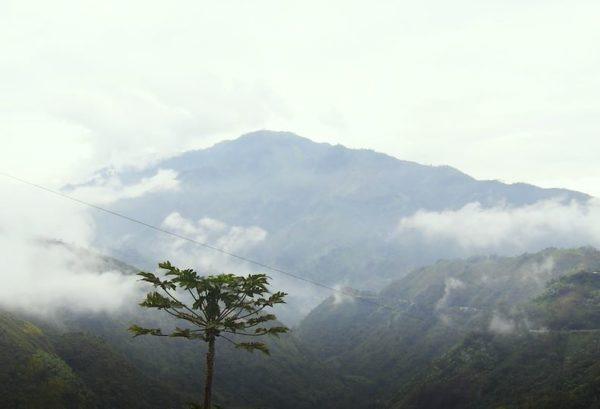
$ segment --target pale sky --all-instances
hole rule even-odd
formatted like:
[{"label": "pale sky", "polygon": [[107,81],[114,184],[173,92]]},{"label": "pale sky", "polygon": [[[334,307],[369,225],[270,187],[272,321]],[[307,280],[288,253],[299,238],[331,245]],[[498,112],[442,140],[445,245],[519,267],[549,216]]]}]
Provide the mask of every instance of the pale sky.
[{"label": "pale sky", "polygon": [[567,187],[600,196],[600,1],[478,0],[430,1],[264,1],[54,1],[0,0],[0,170],[56,186],[88,176],[94,169],[108,165],[142,165],[154,159],[258,129],[288,130],[316,140],[378,150],[403,159],[429,164],[448,164],[478,178],[528,182],[549,187]]}]

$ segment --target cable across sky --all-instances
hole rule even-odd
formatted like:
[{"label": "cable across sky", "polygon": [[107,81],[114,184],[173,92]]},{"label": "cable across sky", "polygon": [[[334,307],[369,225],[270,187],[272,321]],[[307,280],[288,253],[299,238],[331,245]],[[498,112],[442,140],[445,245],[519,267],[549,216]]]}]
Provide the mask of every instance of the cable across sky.
[{"label": "cable across sky", "polygon": [[[180,234],[106,208],[77,198],[54,189],[49,188],[29,181],[4,172],[0,172],[0,176],[13,180],[37,189],[74,202],[79,204],[142,226],[147,228],[194,244],[220,253],[239,260],[292,278],[340,294],[392,311],[399,313],[411,318],[424,322],[423,318],[401,310],[392,306],[380,303],[372,299],[361,296],[353,292],[346,291],[290,272],[238,254],[229,251],[223,248],[211,245]],[[447,328],[456,329],[448,325]]]},{"label": "cable across sky", "polygon": [[[143,221],[138,219],[95,204],[85,201],[64,193],[60,191],[43,186],[4,172],[0,172],[0,175],[7,178],[74,202],[79,204],[142,226],[169,236],[190,242],[194,244],[220,253],[239,260],[292,278],[319,287],[372,304],[383,308],[400,312],[407,315],[405,311],[400,311],[395,308],[361,296],[352,292],[346,291],[290,272],[238,254],[231,252],[226,249],[209,244],[160,227]],[[422,318],[414,316],[413,318],[422,320]]]}]

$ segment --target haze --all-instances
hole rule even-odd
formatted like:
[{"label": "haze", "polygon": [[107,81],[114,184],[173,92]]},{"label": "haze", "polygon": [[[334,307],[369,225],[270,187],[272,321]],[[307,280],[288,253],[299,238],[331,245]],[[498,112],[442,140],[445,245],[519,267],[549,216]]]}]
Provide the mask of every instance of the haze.
[{"label": "haze", "polygon": [[400,158],[428,164],[450,164],[478,178],[528,182],[547,187],[565,187],[600,196],[598,119],[600,115],[599,2],[437,1],[320,2],[236,1],[214,2],[203,1],[159,2],[3,1],[0,5],[0,131],[3,147],[0,153],[3,170],[57,186],[84,178],[101,166],[139,166],[193,147],[203,147],[257,128],[288,130],[322,141],[378,150]]}]

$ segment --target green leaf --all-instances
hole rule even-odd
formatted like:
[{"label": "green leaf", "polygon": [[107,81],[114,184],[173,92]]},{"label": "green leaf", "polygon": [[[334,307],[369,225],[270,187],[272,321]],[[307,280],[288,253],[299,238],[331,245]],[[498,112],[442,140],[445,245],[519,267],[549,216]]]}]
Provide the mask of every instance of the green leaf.
[{"label": "green leaf", "polygon": [[[166,260],[158,265],[163,275],[146,272],[139,272],[141,280],[152,284],[157,290],[147,293],[140,306],[164,311],[174,318],[187,323],[185,328],[177,328],[169,334],[165,334],[159,328],[145,328],[135,325],[129,329],[135,336],[146,335],[177,337],[193,340],[200,339],[207,341],[224,333],[228,333],[258,337],[263,336],[276,336],[289,330],[283,326],[269,326],[268,323],[276,320],[276,316],[264,310],[284,302],[286,293],[279,291],[271,293],[269,289],[269,277],[264,274],[250,274],[246,276],[239,276],[232,274],[207,275],[201,276],[192,269],[179,269]],[[258,350],[266,354],[269,352],[267,346],[260,342],[235,343],[238,348],[250,351]],[[178,297],[180,293],[186,294],[186,299]],[[190,304],[185,302],[191,296]]]},{"label": "green leaf", "polygon": [[257,350],[267,355],[270,355],[270,352],[266,344],[259,342],[244,342],[240,343],[237,343],[235,348],[244,349],[250,352],[255,352],[253,351]]},{"label": "green leaf", "polygon": [[148,328],[144,328],[137,325],[133,325],[129,327],[128,331],[134,334],[134,338],[139,336],[146,335],[160,336],[164,336],[161,330],[162,329]]}]

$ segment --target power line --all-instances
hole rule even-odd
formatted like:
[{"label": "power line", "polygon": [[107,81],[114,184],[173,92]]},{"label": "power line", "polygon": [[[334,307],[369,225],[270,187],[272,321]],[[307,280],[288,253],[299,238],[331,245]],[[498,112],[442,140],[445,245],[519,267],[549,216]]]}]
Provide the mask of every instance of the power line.
[{"label": "power line", "polygon": [[[342,290],[331,286],[287,271],[235,253],[230,252],[223,248],[211,245],[180,234],[151,224],[143,221],[86,201],[77,198],[53,189],[29,181],[1,171],[0,175],[29,186],[77,203],[84,206],[88,207],[145,227],[153,230],[194,244],[220,253],[247,263],[255,265],[309,284],[329,290],[335,293],[341,294],[391,311],[397,312],[406,316],[425,323],[425,319],[392,306],[380,303],[372,299],[361,296],[354,293]],[[579,332],[595,332],[600,330],[580,330]],[[474,285],[479,288],[491,289],[478,285]],[[534,333],[542,333],[542,331],[531,330]],[[447,328],[455,329],[449,326]]]},{"label": "power line", "polygon": [[[10,179],[82,205],[145,227],[152,230],[177,238],[220,253],[247,263],[255,265],[309,284],[329,290],[335,293],[341,294],[390,311],[399,313],[405,316],[423,322],[427,322],[424,318],[402,310],[396,307],[380,303],[370,298],[363,297],[353,292],[345,291],[317,281],[290,272],[226,250],[226,249],[211,245],[180,234],[151,224],[143,221],[106,208],[74,197],[56,190],[29,181],[1,171],[0,175]],[[458,333],[464,332],[447,324],[446,328]],[[398,300],[400,301],[407,302],[407,300]]]},{"label": "power line", "polygon": [[391,306],[380,303],[376,301],[356,294],[341,290],[331,286],[287,271],[235,253],[230,252],[223,248],[217,247],[151,224],[143,221],[89,202],[85,201],[59,191],[29,181],[0,171],[0,176],[2,176],[74,202],[79,204],[143,226],[147,228],[200,246],[220,253],[247,263],[255,265],[260,267],[310,284],[319,287],[375,305],[389,310],[396,311],[424,322],[423,318],[412,315]]}]

